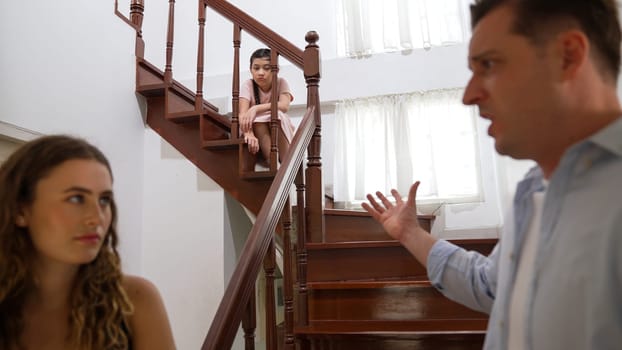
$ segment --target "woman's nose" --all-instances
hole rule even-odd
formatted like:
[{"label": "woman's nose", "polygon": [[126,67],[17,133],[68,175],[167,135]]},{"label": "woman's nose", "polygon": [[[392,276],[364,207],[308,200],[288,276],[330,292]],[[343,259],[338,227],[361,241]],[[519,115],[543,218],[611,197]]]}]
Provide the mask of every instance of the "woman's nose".
[{"label": "woman's nose", "polygon": [[105,214],[104,209],[99,206],[98,203],[93,203],[88,206],[85,218],[85,222],[88,227],[95,227],[100,226],[104,223]]}]

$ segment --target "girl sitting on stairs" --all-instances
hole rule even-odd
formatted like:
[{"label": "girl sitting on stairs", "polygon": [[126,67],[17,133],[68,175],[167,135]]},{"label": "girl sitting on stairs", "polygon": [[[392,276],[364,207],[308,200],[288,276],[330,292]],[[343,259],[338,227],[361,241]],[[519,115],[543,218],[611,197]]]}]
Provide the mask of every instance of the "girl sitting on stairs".
[{"label": "girl sitting on stairs", "polygon": [[[240,85],[239,116],[240,129],[251,154],[256,154],[260,151],[265,161],[269,161],[270,157],[271,141],[270,127],[272,86],[271,53],[270,49],[264,48],[255,51],[250,58],[250,70],[253,77]],[[283,159],[282,155],[286,154],[294,132],[294,127],[287,113],[290,103],[293,99],[287,80],[279,77],[277,90],[278,96],[278,117],[280,124],[278,139],[279,160]]]},{"label": "girl sitting on stairs", "polygon": [[116,226],[117,211],[112,190],[112,176],[110,164],[100,150],[83,140],[66,136],[47,136],[25,143],[0,166],[0,349],[95,350],[171,350],[175,348],[169,323],[163,303],[155,286],[143,278],[122,274],[117,246],[118,238]]}]

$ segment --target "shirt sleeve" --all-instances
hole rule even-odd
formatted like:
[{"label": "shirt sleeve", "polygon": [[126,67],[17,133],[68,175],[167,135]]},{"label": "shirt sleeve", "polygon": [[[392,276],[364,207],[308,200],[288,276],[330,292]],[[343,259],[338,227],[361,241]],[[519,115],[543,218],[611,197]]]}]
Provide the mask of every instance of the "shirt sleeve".
[{"label": "shirt sleeve", "polygon": [[252,103],[254,103],[253,92],[253,86],[252,81],[253,80],[249,79],[245,81],[245,82],[241,84],[239,97],[243,99],[245,99]]},{"label": "shirt sleeve", "polygon": [[499,245],[498,243],[488,257],[473,251],[468,251],[444,240],[438,240],[432,248],[428,256],[427,265],[427,270],[429,278],[434,287],[449,298],[475,310],[490,313],[495,297],[497,268]]},{"label": "shirt sleeve", "polygon": [[288,82],[283,78],[279,78],[279,95],[284,94],[288,94],[290,97],[290,102],[294,100],[294,98],[291,92]]}]

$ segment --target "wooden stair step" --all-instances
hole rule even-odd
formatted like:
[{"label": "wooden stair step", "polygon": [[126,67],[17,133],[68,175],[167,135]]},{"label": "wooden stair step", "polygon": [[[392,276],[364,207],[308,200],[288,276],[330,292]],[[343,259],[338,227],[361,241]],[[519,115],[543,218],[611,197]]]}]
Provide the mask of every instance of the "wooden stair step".
[{"label": "wooden stair step", "polygon": [[183,111],[181,112],[177,112],[169,113],[164,117],[168,120],[177,123],[199,122],[199,114],[195,111]]},{"label": "wooden stair step", "polygon": [[238,148],[240,144],[244,144],[244,139],[239,138],[237,139],[215,140],[203,140],[201,143],[201,147],[204,149],[216,150],[227,149],[231,149]]},{"label": "wooden stair step", "polygon": [[407,322],[414,321],[434,321],[448,319],[456,320],[487,319],[487,315],[470,309],[445,297],[432,286],[424,281],[415,281],[411,283],[402,283],[389,285],[383,284],[376,284],[379,288],[371,288],[372,283],[364,284],[360,283],[343,282],[342,286],[330,289],[325,285],[320,288],[308,288],[309,319],[314,321],[323,321],[336,320],[361,322],[366,320]]},{"label": "wooden stair step", "polygon": [[141,85],[136,88],[136,92],[137,92],[146,97],[153,97],[162,96],[164,95],[164,91],[166,87],[166,84],[162,83],[157,83],[153,84],[147,84]]},{"label": "wooden stair step", "polygon": [[338,289],[371,289],[380,288],[401,287],[406,286],[431,287],[431,283],[426,279],[398,280],[375,280],[336,281],[320,282],[311,282],[307,283],[307,288],[316,290],[327,289],[333,290]]},{"label": "wooden stair step", "polygon": [[276,171],[271,171],[266,171],[243,172],[240,176],[242,179],[249,180],[258,180],[273,179],[276,175]]},{"label": "wooden stair step", "polygon": [[[392,239],[385,231],[381,224],[374,220],[367,211],[359,210],[325,209],[324,212],[326,231],[326,236],[325,240],[328,242],[337,242],[377,240],[383,241]],[[428,232],[431,228],[431,224],[435,217],[431,215],[419,215],[418,218],[421,226]]]},{"label": "wooden stair step", "polygon": [[320,326],[312,326],[318,333],[312,332],[304,333],[305,329],[301,329],[297,336],[305,338],[309,341],[311,349],[316,350],[482,350],[486,333],[479,331],[466,332],[456,331],[435,333],[415,332],[377,332],[341,333],[333,331],[329,333],[321,333],[322,329],[329,328],[334,330],[339,325],[331,324]]},{"label": "wooden stair step", "polygon": [[347,321],[332,320],[322,321],[313,321],[307,326],[295,327],[295,333],[300,334],[319,334],[326,335],[331,334],[335,335],[340,334],[369,334],[400,335],[405,338],[416,338],[423,335],[446,334],[466,333],[473,334],[485,334],[487,326],[487,319],[439,319],[437,320],[413,320],[399,321],[383,320]]}]

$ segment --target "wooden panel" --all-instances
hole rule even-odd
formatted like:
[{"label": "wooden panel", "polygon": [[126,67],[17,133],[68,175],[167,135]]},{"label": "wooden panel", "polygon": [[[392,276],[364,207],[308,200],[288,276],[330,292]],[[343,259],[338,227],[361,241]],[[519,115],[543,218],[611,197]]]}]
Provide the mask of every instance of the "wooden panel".
[{"label": "wooden panel", "polygon": [[316,350],[330,349],[331,350],[382,350],[386,349],[395,350],[481,350],[484,342],[484,334],[438,334],[406,338],[374,335],[360,336],[362,335],[350,336],[345,335],[337,336],[323,336],[309,337],[313,345],[311,349]]},{"label": "wooden panel", "polygon": [[[353,211],[332,209],[332,210],[324,210],[325,216],[326,233],[325,238],[325,242],[335,242],[373,240],[390,240],[391,238],[385,231],[381,224],[374,220],[367,212],[361,211]],[[434,216],[419,216],[419,221],[422,228],[429,232],[431,227],[431,222]]]},{"label": "wooden panel", "polygon": [[[354,242],[314,244],[307,244],[308,256],[308,267],[307,282],[357,280],[377,280],[396,279],[427,280],[427,273],[424,267],[402,246],[396,241],[371,241],[367,242]],[[477,239],[475,240],[454,240],[450,242],[469,250],[474,250],[486,255],[490,253],[496,243],[496,239]]]},{"label": "wooden panel", "polygon": [[406,249],[397,243],[391,246],[377,247],[369,247],[338,249],[308,249],[308,267],[307,282],[322,281],[329,281],[406,278],[421,279],[427,279],[426,271]]},{"label": "wooden panel", "polygon": [[431,286],[414,285],[416,286],[399,286],[383,288],[367,289],[310,290],[309,313],[310,320],[408,320],[487,319],[487,315],[472,310],[448,299]]}]

